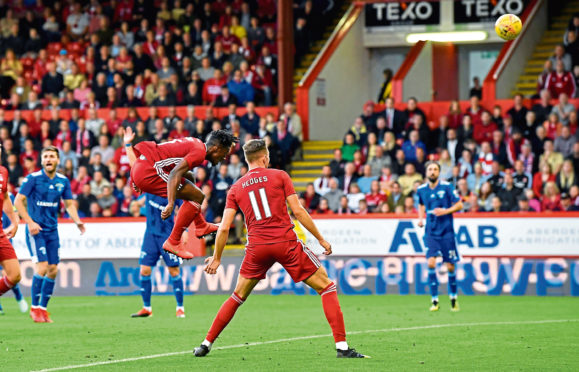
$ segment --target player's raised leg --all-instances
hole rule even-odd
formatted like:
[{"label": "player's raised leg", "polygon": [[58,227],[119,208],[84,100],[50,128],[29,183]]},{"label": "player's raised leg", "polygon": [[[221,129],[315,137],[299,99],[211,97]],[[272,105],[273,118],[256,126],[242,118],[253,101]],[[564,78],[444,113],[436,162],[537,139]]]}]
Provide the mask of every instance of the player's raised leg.
[{"label": "player's raised leg", "polygon": [[[134,318],[141,317],[149,317],[153,315],[152,311],[151,302],[152,283],[151,278],[151,266],[140,264],[140,291],[143,303],[142,309],[135,313],[130,316]],[[143,254],[141,254],[141,261],[143,258]]]},{"label": "player's raised leg", "polygon": [[211,349],[213,343],[229,323],[235,314],[237,310],[245,301],[260,279],[255,278],[253,279],[246,278],[239,274],[237,284],[233,294],[223,303],[216,316],[211,326],[205,339],[200,346],[194,349],[194,353],[196,357],[202,357],[207,355]]}]

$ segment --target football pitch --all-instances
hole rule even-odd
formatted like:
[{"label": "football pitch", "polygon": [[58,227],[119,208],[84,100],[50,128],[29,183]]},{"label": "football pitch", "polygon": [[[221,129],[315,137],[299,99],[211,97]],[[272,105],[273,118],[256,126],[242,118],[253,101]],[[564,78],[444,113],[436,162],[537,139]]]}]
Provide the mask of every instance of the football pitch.
[{"label": "football pitch", "polygon": [[204,358],[195,358],[190,351],[203,340],[215,314],[226,296],[187,296],[185,302],[187,319],[175,319],[175,299],[170,296],[154,296],[152,300],[154,317],[133,319],[129,315],[140,309],[141,297],[54,297],[49,307],[54,324],[34,324],[27,315],[19,313],[13,298],[1,298],[6,315],[0,317],[0,371],[78,370],[97,371],[334,371],[453,371],[578,370],[579,361],[579,299],[568,297],[460,297],[461,312],[450,313],[447,297],[441,297],[441,310],[435,314],[428,311],[429,298],[425,296],[340,296],[348,334],[348,343],[373,359],[336,359],[333,341],[318,296],[280,296],[256,295],[249,298],[215,344],[210,354]]}]

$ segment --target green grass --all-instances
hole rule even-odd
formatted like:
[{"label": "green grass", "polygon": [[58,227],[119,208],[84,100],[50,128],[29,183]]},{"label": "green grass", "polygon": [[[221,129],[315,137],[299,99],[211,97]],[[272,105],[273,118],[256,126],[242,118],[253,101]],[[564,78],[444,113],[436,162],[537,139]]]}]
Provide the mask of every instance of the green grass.
[{"label": "green grass", "polygon": [[[330,329],[325,320],[319,298],[315,296],[278,296],[254,295],[242,306],[207,358],[194,358],[189,351],[202,341],[215,314],[226,296],[190,296],[186,298],[187,319],[176,319],[173,297],[153,297],[154,318],[132,319],[128,316],[140,308],[140,297],[54,297],[49,305],[54,324],[34,324],[28,316],[19,313],[12,298],[2,298],[6,315],[0,317],[0,371],[24,371],[78,365],[175,352],[182,354],[82,368],[91,371],[262,371],[336,371],[340,370],[381,371],[455,371],[578,370],[579,363],[579,299],[567,297],[460,297],[460,313],[450,313],[447,298],[443,299],[439,313],[428,312],[429,298],[422,296],[340,296],[350,345],[374,358],[361,360],[336,360]],[[265,344],[219,349],[226,346],[293,338],[314,335],[322,337]],[[536,324],[520,323],[541,320],[575,320],[566,322]],[[400,329],[433,325],[446,325],[440,328]],[[517,324],[480,324],[480,323],[512,322]]]}]

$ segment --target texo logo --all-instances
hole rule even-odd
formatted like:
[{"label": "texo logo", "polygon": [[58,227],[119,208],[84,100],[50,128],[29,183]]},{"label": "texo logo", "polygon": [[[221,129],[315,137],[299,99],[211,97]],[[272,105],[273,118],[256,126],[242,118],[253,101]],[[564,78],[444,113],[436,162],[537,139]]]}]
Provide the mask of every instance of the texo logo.
[{"label": "texo logo", "polygon": [[424,2],[412,3],[406,3],[405,6],[401,14],[401,4],[393,2],[387,3],[373,4],[373,7],[376,11],[376,18],[380,21],[385,18],[389,21],[394,21],[413,20],[417,19],[426,20],[432,15],[433,11],[431,4],[423,1]]},{"label": "texo logo", "polygon": [[520,14],[524,7],[523,0],[499,0],[493,7],[489,0],[461,0],[461,4],[465,7],[465,13],[468,18],[473,16],[480,17],[496,16],[509,13],[516,14]]}]

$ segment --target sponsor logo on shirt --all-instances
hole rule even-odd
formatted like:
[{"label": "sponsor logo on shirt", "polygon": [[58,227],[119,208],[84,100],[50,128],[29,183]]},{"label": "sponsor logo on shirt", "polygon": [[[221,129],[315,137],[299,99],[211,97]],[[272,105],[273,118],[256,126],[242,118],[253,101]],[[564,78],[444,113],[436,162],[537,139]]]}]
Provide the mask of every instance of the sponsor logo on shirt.
[{"label": "sponsor logo on shirt", "polygon": [[59,202],[51,202],[41,201],[37,201],[36,204],[37,206],[46,207],[58,207]]}]

